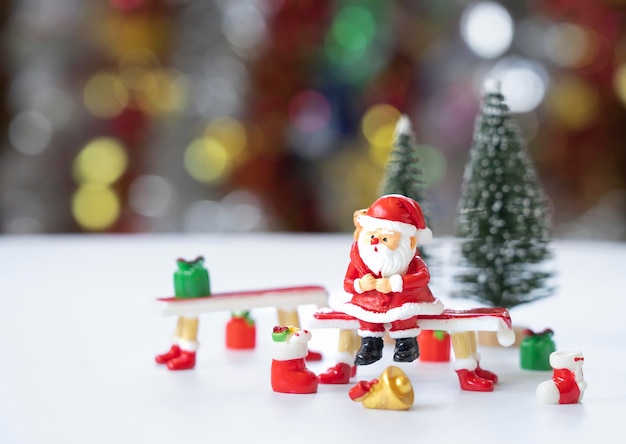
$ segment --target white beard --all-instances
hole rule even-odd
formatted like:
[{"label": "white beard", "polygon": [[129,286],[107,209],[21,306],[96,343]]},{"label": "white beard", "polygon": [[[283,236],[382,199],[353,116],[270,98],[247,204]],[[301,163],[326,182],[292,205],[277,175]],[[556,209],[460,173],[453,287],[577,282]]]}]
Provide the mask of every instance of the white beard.
[{"label": "white beard", "polygon": [[410,249],[410,242],[408,238],[403,236],[395,250],[391,250],[387,246],[380,243],[375,245],[370,245],[370,241],[369,237],[359,241],[358,247],[360,257],[368,268],[376,274],[380,273],[381,277],[388,278],[393,275],[398,274],[402,275],[406,273],[409,264],[415,254],[415,249]]}]

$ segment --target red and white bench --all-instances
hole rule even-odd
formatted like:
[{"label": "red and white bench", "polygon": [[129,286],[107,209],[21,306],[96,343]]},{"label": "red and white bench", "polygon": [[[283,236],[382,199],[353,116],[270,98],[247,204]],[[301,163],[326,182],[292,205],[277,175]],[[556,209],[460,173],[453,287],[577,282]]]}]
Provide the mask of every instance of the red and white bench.
[{"label": "red and white bench", "polygon": [[162,314],[189,317],[195,317],[202,313],[221,311],[243,311],[258,308],[273,307],[284,310],[295,310],[301,305],[311,304],[322,307],[328,304],[328,294],[325,288],[321,286],[300,286],[294,287],[275,288],[271,289],[217,293],[207,296],[188,298],[165,297],[156,299],[162,304]]},{"label": "red and white bench", "polygon": [[[446,309],[438,315],[418,315],[418,326],[424,330],[443,330],[451,333],[469,331],[497,331],[498,342],[504,346],[510,346],[515,340],[515,335],[512,329],[511,320],[507,309],[501,308],[477,308],[475,309],[460,310]],[[313,314],[313,319],[310,324],[310,328],[336,328],[348,330],[357,330],[360,326],[357,318],[340,311],[328,308],[324,308]]]}]

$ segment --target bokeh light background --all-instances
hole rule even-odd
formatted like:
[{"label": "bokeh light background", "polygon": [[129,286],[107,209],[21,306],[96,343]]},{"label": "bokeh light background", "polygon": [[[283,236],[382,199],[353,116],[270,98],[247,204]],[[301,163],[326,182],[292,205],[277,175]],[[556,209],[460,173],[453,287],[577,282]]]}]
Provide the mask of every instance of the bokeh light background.
[{"label": "bokeh light background", "polygon": [[504,95],[522,128],[554,210],[556,236],[626,241],[626,0],[426,1],[396,0],[3,0],[0,4],[1,61],[0,74],[0,232],[7,233],[251,232],[255,231],[334,232],[352,230],[352,212],[376,199],[398,116],[408,114],[419,142],[431,227],[436,235],[453,234],[455,211],[485,77],[500,77]]}]

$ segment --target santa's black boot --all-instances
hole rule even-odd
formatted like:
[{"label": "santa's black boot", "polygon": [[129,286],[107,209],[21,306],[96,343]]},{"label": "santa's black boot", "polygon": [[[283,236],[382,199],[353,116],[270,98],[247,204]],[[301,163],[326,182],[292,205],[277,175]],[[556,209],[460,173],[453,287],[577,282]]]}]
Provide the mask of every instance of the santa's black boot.
[{"label": "santa's black boot", "polygon": [[355,365],[367,365],[376,362],[382,358],[383,345],[384,347],[383,339],[379,337],[363,337],[360,349],[357,354],[355,361]]},{"label": "santa's black boot", "polygon": [[393,360],[397,362],[411,362],[415,360],[419,357],[419,349],[416,337],[410,337],[408,338],[400,338],[396,339],[396,343],[394,353]]}]

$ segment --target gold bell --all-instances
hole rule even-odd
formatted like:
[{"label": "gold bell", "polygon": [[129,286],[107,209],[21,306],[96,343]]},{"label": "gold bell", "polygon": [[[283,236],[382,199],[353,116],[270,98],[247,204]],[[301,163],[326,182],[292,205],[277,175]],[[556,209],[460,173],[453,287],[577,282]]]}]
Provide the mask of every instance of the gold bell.
[{"label": "gold bell", "polygon": [[370,381],[361,381],[351,388],[349,395],[352,400],[362,402],[364,407],[374,409],[407,410],[413,405],[414,399],[414,393],[412,385],[406,374],[399,368],[395,366],[388,366],[378,379],[374,379]]}]

